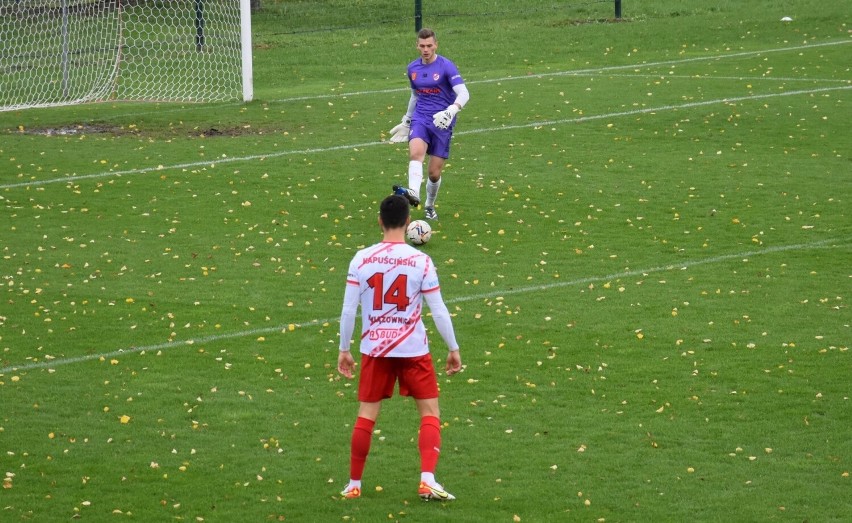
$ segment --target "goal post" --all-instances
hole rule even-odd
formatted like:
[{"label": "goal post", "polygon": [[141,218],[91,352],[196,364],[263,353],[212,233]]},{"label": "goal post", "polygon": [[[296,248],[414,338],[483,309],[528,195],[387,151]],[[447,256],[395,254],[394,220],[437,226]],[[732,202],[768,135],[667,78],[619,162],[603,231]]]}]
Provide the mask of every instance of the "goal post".
[{"label": "goal post", "polygon": [[240,0],[241,46],[241,64],[243,101],[251,101],[253,98],[253,67],[252,50],[251,27],[251,0]]},{"label": "goal post", "polygon": [[0,111],[114,100],[129,101],[211,102],[237,100],[250,101],[253,97],[250,0],[16,0],[0,3]]}]

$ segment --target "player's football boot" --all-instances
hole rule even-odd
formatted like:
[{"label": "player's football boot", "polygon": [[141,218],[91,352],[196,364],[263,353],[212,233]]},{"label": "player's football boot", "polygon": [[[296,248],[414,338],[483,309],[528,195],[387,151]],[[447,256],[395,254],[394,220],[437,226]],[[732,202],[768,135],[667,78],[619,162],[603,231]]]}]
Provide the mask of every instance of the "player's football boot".
[{"label": "player's football boot", "polygon": [[408,199],[409,202],[412,207],[417,207],[420,203],[420,199],[416,193],[411,189],[397,185],[394,185],[393,188],[394,194],[403,196]]},{"label": "player's football boot", "polygon": [[348,485],[341,491],[340,495],[345,499],[355,499],[361,497],[361,490],[359,487]]},{"label": "player's football boot", "polygon": [[456,499],[453,495],[448,492],[440,485],[436,483],[431,485],[424,482],[421,482],[418,489],[419,495],[423,500],[430,500],[447,501]]},{"label": "player's football boot", "polygon": [[426,219],[431,220],[437,220],[438,216],[436,211],[434,207],[426,207],[425,210],[425,215]]}]

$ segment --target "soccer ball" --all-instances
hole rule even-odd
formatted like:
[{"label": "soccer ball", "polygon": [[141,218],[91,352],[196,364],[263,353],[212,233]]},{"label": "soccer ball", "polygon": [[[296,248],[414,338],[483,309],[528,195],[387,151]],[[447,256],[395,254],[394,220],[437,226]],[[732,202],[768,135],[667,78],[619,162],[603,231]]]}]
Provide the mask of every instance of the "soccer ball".
[{"label": "soccer ball", "polygon": [[425,220],[415,220],[410,223],[407,229],[407,236],[410,242],[415,245],[422,245],[428,242],[432,234],[431,226]]}]

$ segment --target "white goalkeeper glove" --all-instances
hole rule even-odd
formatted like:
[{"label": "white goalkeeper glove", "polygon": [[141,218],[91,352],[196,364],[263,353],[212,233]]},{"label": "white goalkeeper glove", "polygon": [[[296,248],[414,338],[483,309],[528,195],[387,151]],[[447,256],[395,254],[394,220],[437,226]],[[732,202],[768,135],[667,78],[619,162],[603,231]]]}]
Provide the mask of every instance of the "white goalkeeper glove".
[{"label": "white goalkeeper glove", "polygon": [[402,143],[408,141],[410,130],[411,118],[406,114],[402,119],[401,123],[393,127],[390,131],[391,135],[392,135],[389,141],[391,143]]},{"label": "white goalkeeper glove", "polygon": [[445,130],[449,128],[455,116],[460,110],[458,106],[453,104],[443,111],[433,114],[433,122],[436,127]]}]

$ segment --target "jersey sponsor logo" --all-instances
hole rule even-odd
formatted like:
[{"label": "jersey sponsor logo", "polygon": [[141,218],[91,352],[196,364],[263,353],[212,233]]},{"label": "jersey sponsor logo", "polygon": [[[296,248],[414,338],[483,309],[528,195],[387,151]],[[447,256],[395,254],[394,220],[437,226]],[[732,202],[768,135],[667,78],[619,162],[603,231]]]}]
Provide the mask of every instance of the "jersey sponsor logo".
[{"label": "jersey sponsor logo", "polygon": [[377,324],[381,323],[388,324],[399,324],[406,325],[414,323],[414,319],[409,317],[387,316],[382,316],[368,315],[368,320],[370,324]]},{"label": "jersey sponsor logo", "polygon": [[410,325],[397,331],[398,334],[395,339],[383,341],[381,342],[369,352],[369,355],[375,357],[383,357],[394,351],[398,347],[403,346],[406,340],[408,340],[415,330],[415,325]]},{"label": "jersey sponsor logo", "polygon": [[420,88],[416,90],[418,94],[429,95],[434,95],[441,94],[441,89],[439,88]]},{"label": "jersey sponsor logo", "polygon": [[396,329],[375,329],[370,331],[369,336],[370,341],[388,340],[393,340],[397,338],[401,335],[400,331]]}]

